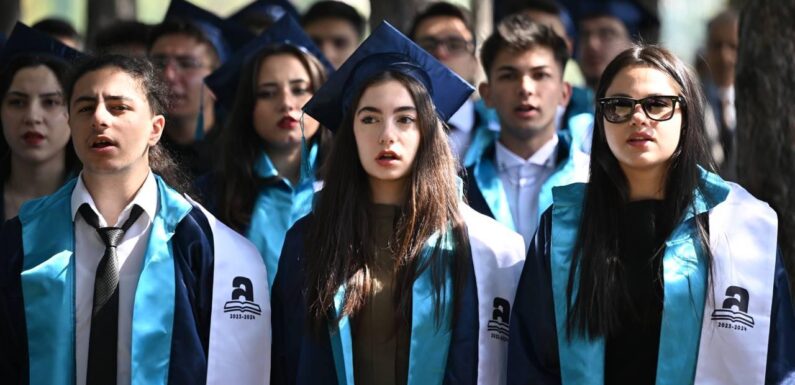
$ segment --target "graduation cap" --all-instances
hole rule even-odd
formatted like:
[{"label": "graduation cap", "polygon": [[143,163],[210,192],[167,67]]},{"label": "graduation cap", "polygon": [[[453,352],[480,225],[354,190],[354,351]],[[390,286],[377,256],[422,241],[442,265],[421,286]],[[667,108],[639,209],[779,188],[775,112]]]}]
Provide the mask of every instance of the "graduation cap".
[{"label": "graduation cap", "polygon": [[319,60],[329,74],[333,72],[333,67],[318,48],[306,34],[296,20],[288,15],[280,19],[268,29],[239,50],[222,66],[205,78],[205,82],[215,95],[220,103],[231,110],[240,77],[240,73],[246,63],[262,49],[272,45],[291,45],[311,54]]},{"label": "graduation cap", "polygon": [[297,20],[300,19],[300,14],[292,4],[286,0],[256,0],[229,16],[228,20],[245,24],[251,18],[264,18],[269,20],[272,24],[286,14],[291,16]]},{"label": "graduation cap", "polygon": [[442,120],[447,121],[468,98],[474,90],[472,86],[384,20],[372,33],[315,94],[311,100],[304,106],[303,110],[333,132],[339,127],[344,113],[350,106],[352,98],[369,79],[385,71],[395,71],[408,75],[420,82],[426,89],[431,97],[437,113]]},{"label": "graduation cap", "polygon": [[34,29],[20,22],[17,22],[11,34],[0,52],[0,67],[4,67],[10,62],[12,58],[20,54],[43,54],[60,58],[69,62],[74,62],[83,59],[86,55],[64,44],[45,33]]},{"label": "graduation cap", "polygon": [[574,18],[578,23],[584,19],[601,16],[610,16],[619,19],[625,26],[631,37],[638,37],[640,31],[649,26],[659,25],[659,20],[638,2],[633,0],[592,0],[590,1],[569,1],[567,2]]},{"label": "graduation cap", "polygon": [[199,7],[184,0],[172,0],[163,21],[179,20],[188,22],[194,25],[201,30],[214,47],[222,63],[235,51],[240,48],[255,36],[242,26],[236,23],[222,19],[217,15],[209,11]]}]

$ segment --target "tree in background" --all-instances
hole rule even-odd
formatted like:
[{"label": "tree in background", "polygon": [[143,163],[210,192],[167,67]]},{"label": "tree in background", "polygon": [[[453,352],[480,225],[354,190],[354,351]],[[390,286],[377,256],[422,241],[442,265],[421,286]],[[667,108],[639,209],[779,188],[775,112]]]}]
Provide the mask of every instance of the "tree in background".
[{"label": "tree in background", "polygon": [[795,4],[791,0],[757,0],[746,2],[740,16],[738,61],[736,71],[736,94],[738,161],[738,174],[741,184],[757,197],[769,203],[779,216],[779,242],[789,275],[790,291],[795,298],[795,206],[795,105],[795,73],[792,61],[795,54]]}]

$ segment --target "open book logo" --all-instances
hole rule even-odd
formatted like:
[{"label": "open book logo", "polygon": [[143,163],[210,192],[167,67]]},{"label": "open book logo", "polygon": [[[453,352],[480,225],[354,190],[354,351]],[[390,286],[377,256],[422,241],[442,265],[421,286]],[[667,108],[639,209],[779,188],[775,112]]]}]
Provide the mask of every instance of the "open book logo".
[{"label": "open book logo", "polygon": [[262,310],[258,304],[254,302],[254,295],[253,284],[249,278],[237,276],[233,280],[232,285],[233,289],[231,295],[231,300],[225,303],[224,308],[224,313],[232,313],[229,318],[238,319],[253,319],[257,316],[261,315]]},{"label": "open book logo", "polygon": [[731,286],[727,288],[725,296],[728,297],[723,301],[722,308],[714,310],[711,317],[712,321],[728,321],[734,323],[738,323],[750,327],[754,326],[754,318],[748,314],[748,309],[750,297],[748,290],[738,286]]}]

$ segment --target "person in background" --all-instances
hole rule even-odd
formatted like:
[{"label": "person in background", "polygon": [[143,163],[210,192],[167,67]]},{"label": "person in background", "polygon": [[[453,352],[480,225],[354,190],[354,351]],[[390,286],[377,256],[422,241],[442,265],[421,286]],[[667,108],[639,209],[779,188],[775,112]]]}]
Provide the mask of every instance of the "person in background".
[{"label": "person in background", "polygon": [[352,6],[340,1],[318,1],[311,6],[301,18],[301,24],[306,32],[321,50],[326,58],[331,62],[335,69],[340,67],[356,49],[364,36],[366,24],[364,19]]},{"label": "person in background", "polygon": [[300,19],[300,15],[293,5],[287,0],[255,0],[229,16],[227,20],[242,24],[251,32],[255,35],[258,35],[269,28],[283,16],[288,15],[296,20]]},{"label": "person in background", "polygon": [[94,51],[100,54],[117,54],[135,57],[146,57],[149,34],[152,28],[151,26],[141,22],[135,21],[117,21],[106,26],[98,31],[94,40]]},{"label": "person in background", "polygon": [[83,39],[71,23],[63,19],[55,17],[46,18],[39,21],[31,26],[34,29],[45,33],[69,47],[79,51],[83,51]]},{"label": "person in background", "polygon": [[153,28],[149,39],[148,56],[159,70],[171,92],[171,101],[167,113],[169,124],[164,134],[163,144],[193,176],[203,175],[210,170],[212,163],[211,156],[216,150],[223,118],[216,113],[215,96],[204,84],[203,79],[220,66],[236,47],[242,46],[251,34],[240,25],[220,19],[217,15],[182,0],[172,0],[163,22]]},{"label": "person in background", "polygon": [[735,10],[729,9],[720,13],[710,20],[707,27],[706,60],[708,71],[708,75],[704,82],[704,88],[707,99],[713,113],[718,131],[719,144],[722,148],[723,157],[718,163],[721,176],[725,179],[732,180],[736,178],[737,158],[735,93],[734,89],[735,77],[735,70],[739,40],[738,28],[739,16]]},{"label": "person in background", "polygon": [[473,88],[392,27],[383,22],[304,107],[305,111],[335,132],[324,176],[324,184],[311,214],[298,221],[287,234],[272,294],[274,347],[272,384],[440,384],[444,382],[504,384],[507,319],[524,251],[520,237],[471,209],[462,200],[456,177],[456,166],[443,129],[443,124],[469,96]]},{"label": "person in background", "polygon": [[589,182],[558,187],[553,191],[554,203],[543,215],[527,257],[512,313],[509,344],[508,383],[513,384],[723,384],[727,385],[778,384],[795,370],[795,316],[789,294],[787,277],[777,245],[778,220],[775,211],[742,188],[715,175],[704,131],[705,102],[698,80],[683,61],[658,46],[635,46],[619,54],[605,69],[596,92],[598,102]]},{"label": "person in background", "polygon": [[647,29],[649,25],[659,25],[658,20],[650,14],[635,0],[607,0],[602,1],[579,2],[576,8],[572,9],[577,25],[578,37],[576,47],[576,56],[586,81],[586,85],[592,90],[596,89],[597,83],[608,63],[621,52],[628,48],[633,42],[641,38],[640,31]]},{"label": "person in background", "polygon": [[0,208],[0,222],[15,217],[24,202],[53,193],[64,183],[76,175],[81,167],[70,141],[65,91],[66,78],[70,67],[69,61],[80,59],[82,55],[45,34],[31,29],[20,23],[15,28],[7,45],[0,55],[0,126],[3,134],[0,138],[0,195],[3,199]]},{"label": "person in background", "polygon": [[562,79],[563,68],[569,56],[564,40],[549,27],[532,21],[523,14],[513,14],[503,19],[494,33],[485,41],[481,50],[481,58],[488,80],[480,85],[480,92],[486,104],[496,110],[500,124],[500,132],[484,131],[478,133],[467,155],[467,182],[466,195],[472,207],[522,235],[527,246],[534,234],[540,216],[552,202],[552,189],[556,186],[587,180],[589,159],[577,137],[572,137],[571,133],[557,130],[556,119],[559,107],[566,108],[572,87]]},{"label": "person in background", "polygon": [[76,153],[83,165],[80,175],[51,195],[23,204],[18,217],[6,222],[0,231],[0,379],[13,384],[123,384],[136,383],[181,384],[260,383],[269,377],[270,347],[270,319],[267,273],[260,257],[251,243],[222,224],[176,189],[185,185],[184,175],[158,143],[165,125],[164,115],[168,92],[148,60],[122,56],[93,57],[79,66],[65,93],[70,113],[69,123]]},{"label": "person in background", "polygon": [[[469,83],[474,84],[480,71],[479,64],[475,54],[476,42],[469,14],[458,6],[445,2],[436,2],[415,16],[408,35],[412,40]],[[481,100],[473,97],[465,102],[448,122],[448,135],[454,155],[463,163],[465,154],[476,132],[480,130],[498,130],[494,111],[489,110]]]},{"label": "person in background", "polygon": [[[223,103],[225,98],[233,99],[232,111],[220,141],[220,160],[213,172],[200,180],[199,188],[208,207],[221,220],[253,242],[265,261],[271,286],[277,273],[278,262],[286,232],[298,219],[309,213],[322,157],[325,139],[330,133],[309,116],[302,116],[301,109],[325,81],[331,66],[293,18],[285,15],[269,29],[237,53],[223,66],[206,79],[206,83],[220,96],[219,102]],[[304,140],[308,152],[303,154]]]},{"label": "person in background", "polygon": [[574,35],[576,31],[568,11],[561,5],[553,0],[536,0],[529,2],[519,2],[508,12],[513,13],[521,12],[534,21],[552,28],[555,32],[565,40],[570,58],[565,65],[563,79],[573,86],[568,106],[559,108],[559,113],[557,126],[559,130],[568,130],[573,126],[582,126],[586,123],[571,120],[574,117],[586,113],[593,114],[594,107],[593,94],[591,90],[584,86],[582,74],[578,64],[572,57],[574,53]]}]

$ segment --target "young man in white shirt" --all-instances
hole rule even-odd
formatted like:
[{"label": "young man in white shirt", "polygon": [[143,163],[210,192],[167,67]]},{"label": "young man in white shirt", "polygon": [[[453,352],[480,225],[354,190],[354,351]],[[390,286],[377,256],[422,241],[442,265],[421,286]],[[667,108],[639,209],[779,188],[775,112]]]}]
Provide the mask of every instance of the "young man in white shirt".
[{"label": "young man in white shirt", "polygon": [[556,114],[559,106],[566,107],[572,88],[562,77],[568,54],[565,41],[550,28],[532,21],[526,15],[517,14],[508,17],[501,22],[494,34],[485,41],[481,53],[481,60],[488,80],[480,85],[480,93],[488,107],[496,109],[501,128],[499,133],[483,131],[476,136],[467,156],[467,198],[473,208],[496,219],[506,226],[520,233],[528,245],[534,233],[540,216],[551,204],[551,190],[554,186],[587,180],[589,157],[581,151],[581,143],[572,140],[570,133],[556,133]]},{"label": "young man in white shirt", "polygon": [[171,186],[182,185],[175,165],[158,145],[165,123],[166,90],[149,61],[118,56],[93,58],[79,67],[66,93],[73,141],[84,171],[54,194],[22,205],[19,216],[5,223],[0,235],[0,378],[26,383],[127,384],[131,382],[181,384],[267,381],[270,361],[270,314],[265,267],[254,247]]}]

